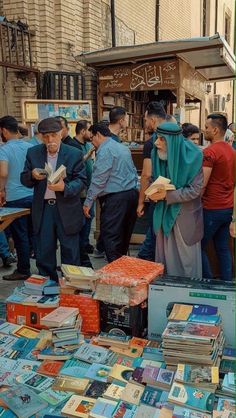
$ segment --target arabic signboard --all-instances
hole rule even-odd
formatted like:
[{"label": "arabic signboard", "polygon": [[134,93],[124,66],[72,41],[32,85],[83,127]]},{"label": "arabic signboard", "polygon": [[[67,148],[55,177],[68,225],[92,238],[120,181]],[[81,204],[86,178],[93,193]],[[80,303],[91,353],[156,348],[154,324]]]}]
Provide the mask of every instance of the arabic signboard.
[{"label": "arabic signboard", "polygon": [[99,84],[101,92],[112,92],[133,91],[148,90],[171,89],[169,90],[176,89],[179,85],[179,65],[176,59],[159,61],[158,61],[140,64],[126,65],[118,66],[104,69],[99,72]]},{"label": "arabic signboard", "polygon": [[204,99],[205,95],[205,86],[206,80],[199,72],[194,69],[188,64],[181,60],[180,64],[181,80],[181,84],[185,91],[190,94],[194,97],[201,99]]}]

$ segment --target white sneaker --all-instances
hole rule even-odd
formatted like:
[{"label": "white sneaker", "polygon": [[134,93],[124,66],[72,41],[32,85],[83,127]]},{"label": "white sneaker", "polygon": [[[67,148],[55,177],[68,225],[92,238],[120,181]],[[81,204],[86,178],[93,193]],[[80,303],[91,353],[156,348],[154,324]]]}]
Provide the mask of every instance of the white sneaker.
[{"label": "white sneaker", "polygon": [[91,257],[98,258],[104,258],[105,256],[105,252],[102,252],[98,251],[95,247],[94,250],[92,254],[91,253]]}]

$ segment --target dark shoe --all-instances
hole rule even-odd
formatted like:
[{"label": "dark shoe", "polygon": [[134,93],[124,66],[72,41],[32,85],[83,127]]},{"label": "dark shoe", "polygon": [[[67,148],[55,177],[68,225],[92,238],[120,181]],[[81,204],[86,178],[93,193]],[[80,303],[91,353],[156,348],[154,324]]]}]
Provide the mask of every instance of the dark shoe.
[{"label": "dark shoe", "polygon": [[94,246],[90,244],[89,244],[85,246],[85,251],[89,254],[93,254],[94,248]]},{"label": "dark shoe", "polygon": [[6,275],[5,275],[1,278],[4,280],[11,281],[26,280],[31,275],[25,275],[18,272],[18,270],[15,270],[12,274]]},{"label": "dark shoe", "polygon": [[18,260],[14,259],[16,258],[14,257],[10,255],[10,256],[3,258],[3,267],[10,267],[11,265],[12,264],[16,262]]}]

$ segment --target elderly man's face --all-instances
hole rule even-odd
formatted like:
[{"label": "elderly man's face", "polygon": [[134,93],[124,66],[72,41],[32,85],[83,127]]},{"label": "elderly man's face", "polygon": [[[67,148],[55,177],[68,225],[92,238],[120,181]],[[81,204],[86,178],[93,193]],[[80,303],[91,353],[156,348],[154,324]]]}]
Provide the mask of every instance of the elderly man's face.
[{"label": "elderly man's face", "polygon": [[163,137],[158,136],[154,144],[156,146],[159,158],[162,160],[167,160],[167,146],[165,138]]},{"label": "elderly man's face", "polygon": [[62,138],[62,131],[58,131],[60,132],[53,132],[44,134],[40,134],[42,135],[42,139],[47,148],[47,150],[49,153],[50,154],[56,154],[59,150]]}]

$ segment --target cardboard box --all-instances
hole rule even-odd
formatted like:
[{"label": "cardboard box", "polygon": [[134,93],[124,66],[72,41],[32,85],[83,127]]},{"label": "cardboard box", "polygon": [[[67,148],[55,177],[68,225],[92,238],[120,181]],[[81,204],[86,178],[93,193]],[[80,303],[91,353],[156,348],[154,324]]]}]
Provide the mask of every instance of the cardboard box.
[{"label": "cardboard box", "polygon": [[89,296],[84,294],[60,294],[60,306],[75,307],[79,309],[79,312],[82,318],[82,333],[89,333],[96,334],[100,332],[100,316],[99,301],[93,299]]},{"label": "cardboard box", "polygon": [[56,308],[54,307],[40,307],[29,305],[24,305],[17,303],[6,303],[6,316],[8,322],[15,323],[21,325],[25,325],[40,329],[48,327],[40,325],[40,319],[51,312]]}]

